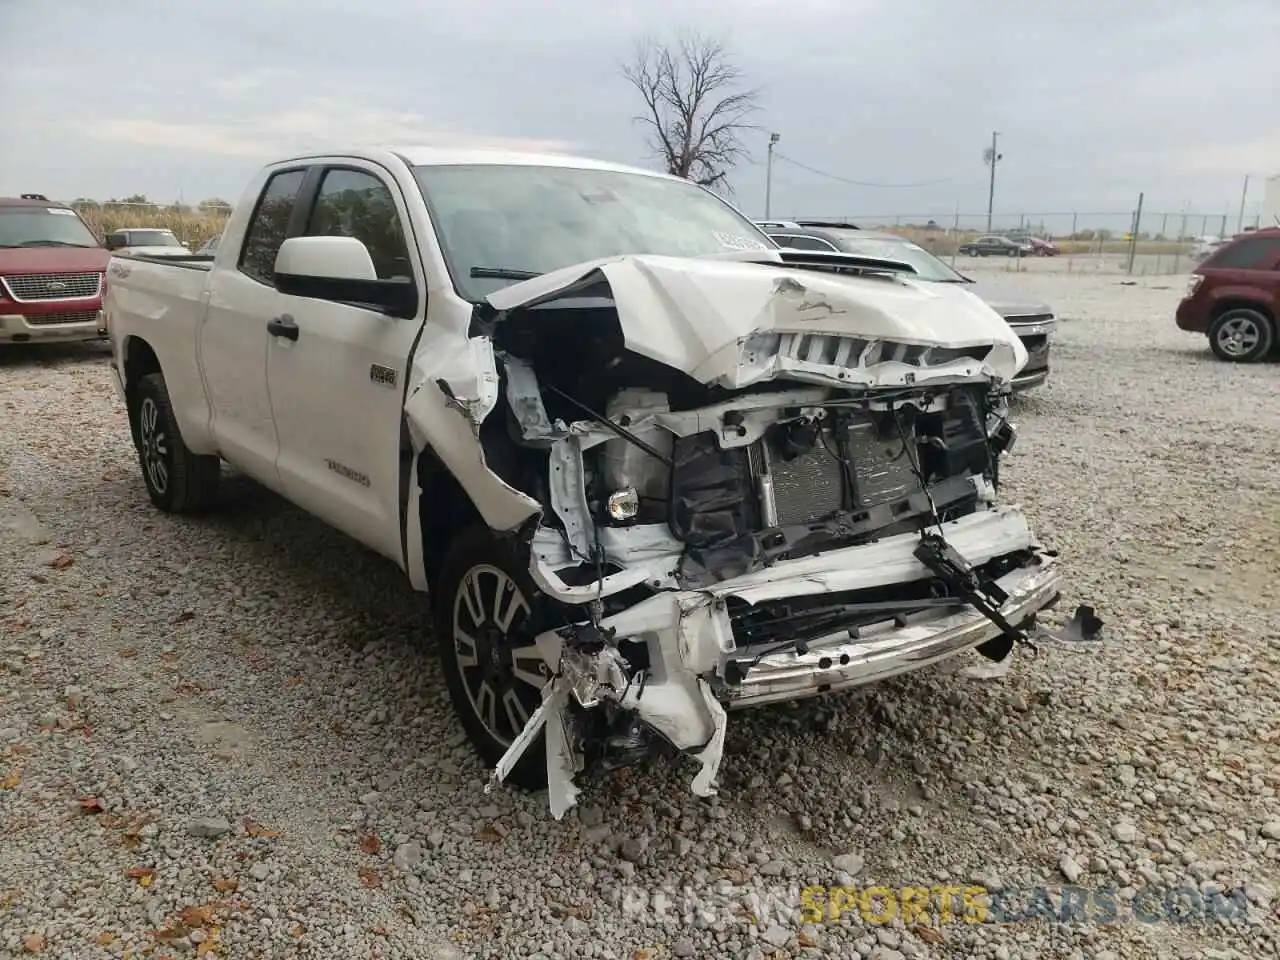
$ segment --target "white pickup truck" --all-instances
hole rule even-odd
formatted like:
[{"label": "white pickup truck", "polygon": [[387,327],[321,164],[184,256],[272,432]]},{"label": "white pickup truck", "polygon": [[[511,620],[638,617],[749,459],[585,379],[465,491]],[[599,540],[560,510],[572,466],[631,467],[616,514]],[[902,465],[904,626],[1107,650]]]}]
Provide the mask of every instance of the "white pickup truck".
[{"label": "white pickup truck", "polygon": [[929,665],[970,649],[1002,661],[1061,589],[1052,555],[1039,547],[1022,512],[997,500],[1000,457],[1013,439],[1004,401],[1027,353],[1003,319],[968,290],[912,280],[909,265],[856,256],[780,250],[743,215],[708,190],[666,175],[578,158],[413,148],[298,157],[267,165],[248,187],[210,261],[113,257],[104,307],[118,381],[150,499],[165,512],[195,511],[213,505],[222,460],[393,561],[434,601],[434,634],[460,721],[497,780],[548,790],[556,817],[574,804],[578,772],[633,760],[660,746],[695,758],[694,793],[714,793],[728,710],[837,691]]}]

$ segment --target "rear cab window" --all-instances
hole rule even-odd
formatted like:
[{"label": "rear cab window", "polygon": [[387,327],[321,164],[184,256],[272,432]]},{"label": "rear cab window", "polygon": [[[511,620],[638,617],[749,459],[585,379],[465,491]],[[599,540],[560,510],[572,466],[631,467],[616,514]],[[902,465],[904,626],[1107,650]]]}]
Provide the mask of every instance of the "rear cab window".
[{"label": "rear cab window", "polygon": [[240,272],[266,285],[274,286],[274,266],[277,253],[287,236],[290,222],[307,170],[303,168],[277,172],[269,178],[255,208],[244,238],[237,266]]},{"label": "rear cab window", "polygon": [[1262,270],[1273,270],[1280,269],[1280,235],[1245,237],[1235,242],[1225,245],[1209,257],[1204,263],[1204,267],[1223,269]]}]

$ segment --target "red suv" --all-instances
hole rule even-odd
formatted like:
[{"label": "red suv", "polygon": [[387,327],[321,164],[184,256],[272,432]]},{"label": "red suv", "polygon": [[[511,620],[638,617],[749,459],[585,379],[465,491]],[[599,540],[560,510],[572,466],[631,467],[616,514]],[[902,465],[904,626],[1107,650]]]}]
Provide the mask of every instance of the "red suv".
[{"label": "red suv", "polygon": [[1251,362],[1261,359],[1277,345],[1277,321],[1280,316],[1280,228],[1268,228],[1239,235],[1219,248],[1193,271],[1184,297],[1176,311],[1176,323],[1180,329],[1208,335],[1212,352],[1221,359],[1234,362]]},{"label": "red suv", "polygon": [[102,313],[102,289],[110,255],[74,209],[36,194],[26,194],[18,199],[0,198],[0,343],[33,342],[101,339],[106,336]]}]

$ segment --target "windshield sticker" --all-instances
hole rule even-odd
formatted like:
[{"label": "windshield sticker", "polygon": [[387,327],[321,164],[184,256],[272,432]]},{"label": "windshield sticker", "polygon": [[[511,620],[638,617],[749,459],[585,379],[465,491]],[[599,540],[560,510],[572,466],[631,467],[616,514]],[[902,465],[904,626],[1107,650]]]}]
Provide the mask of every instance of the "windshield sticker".
[{"label": "windshield sticker", "polygon": [[63,208],[46,208],[46,212],[50,214],[73,216],[77,216],[74,210]]},{"label": "windshield sticker", "polygon": [[748,251],[755,251],[767,249],[762,242],[743,235],[721,232],[714,232],[713,236],[722,247],[729,250]]}]

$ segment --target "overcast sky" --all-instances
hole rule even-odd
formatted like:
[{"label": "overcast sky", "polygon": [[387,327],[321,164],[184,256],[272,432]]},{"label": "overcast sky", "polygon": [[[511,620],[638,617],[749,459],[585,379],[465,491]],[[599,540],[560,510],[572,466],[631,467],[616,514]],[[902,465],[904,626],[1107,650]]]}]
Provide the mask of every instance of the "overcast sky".
[{"label": "overcast sky", "polygon": [[[1008,0],[649,0],[643,3],[405,0],[0,0],[0,95],[0,195],[35,190],[64,199],[145,193],[151,199],[237,198],[260,162],[327,142],[474,142],[562,150],[648,165],[642,132],[632,121],[639,103],[617,69],[639,37],[690,28],[712,32],[726,44],[751,82],[762,89],[761,131],[750,136],[753,159],[733,172],[734,201],[751,215],[763,214],[767,131],[781,134],[773,181],[772,216],[900,214],[950,220],[954,209],[985,212],[988,176],[981,157],[993,129],[1001,130],[996,212],[1128,211],[1142,189],[1148,210],[1237,214],[1243,177],[1253,174],[1250,211],[1257,209],[1266,176],[1280,173],[1280,0],[1134,0],[1049,3]],[[789,160],[842,178],[891,186],[855,186],[809,172]]]}]

